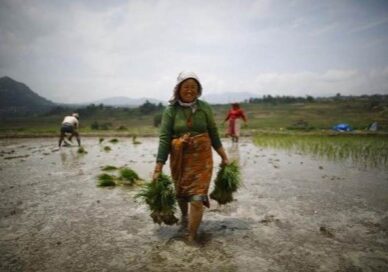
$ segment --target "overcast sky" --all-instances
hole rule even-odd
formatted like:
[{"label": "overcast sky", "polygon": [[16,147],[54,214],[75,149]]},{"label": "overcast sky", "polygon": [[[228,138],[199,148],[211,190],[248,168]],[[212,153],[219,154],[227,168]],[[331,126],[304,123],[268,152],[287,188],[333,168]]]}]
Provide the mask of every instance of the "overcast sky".
[{"label": "overcast sky", "polygon": [[72,1],[66,0],[0,0],[0,76],[9,76],[28,85],[35,92],[55,102],[87,102],[112,96],[147,97],[166,100],[170,97],[178,73],[183,70],[196,72],[202,81],[205,94],[218,94],[228,92],[249,92],[257,96],[266,95],[328,96],[337,94],[388,94],[388,0],[327,0],[323,1],[231,0],[208,1],[109,0]]}]

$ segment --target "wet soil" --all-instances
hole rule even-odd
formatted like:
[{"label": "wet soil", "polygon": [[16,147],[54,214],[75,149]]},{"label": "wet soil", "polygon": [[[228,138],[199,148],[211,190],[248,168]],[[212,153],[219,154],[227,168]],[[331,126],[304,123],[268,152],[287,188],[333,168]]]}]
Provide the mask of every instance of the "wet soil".
[{"label": "wet soil", "polygon": [[[134,199],[138,187],[125,187],[103,188],[97,187],[97,175],[101,173],[101,167],[108,165],[132,167],[143,179],[149,179],[154,165],[157,142],[157,138],[140,138],[141,144],[133,145],[132,139],[122,138],[115,144],[109,143],[107,138],[101,145],[98,138],[82,138],[87,154],[78,154],[76,145],[56,150],[56,138],[37,139],[1,139],[0,145],[0,271],[279,271],[388,271],[388,171],[384,169],[359,169],[348,162],[344,163],[327,161],[301,154],[262,148],[253,145],[249,139],[244,139],[237,145],[223,140],[229,156],[240,161],[243,177],[243,186],[235,196],[235,201],[225,206],[219,206],[212,200],[211,208],[206,210],[200,232],[198,244],[190,245],[183,240],[179,226],[161,226],[154,224],[145,205]],[[112,151],[104,151],[104,146],[110,146]],[[219,163],[219,158],[215,155],[215,161]]]}]

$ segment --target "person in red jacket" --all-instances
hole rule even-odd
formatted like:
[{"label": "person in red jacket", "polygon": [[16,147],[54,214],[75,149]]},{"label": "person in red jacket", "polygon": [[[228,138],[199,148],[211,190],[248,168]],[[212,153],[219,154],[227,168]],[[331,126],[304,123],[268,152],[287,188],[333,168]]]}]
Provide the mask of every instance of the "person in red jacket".
[{"label": "person in red jacket", "polygon": [[228,113],[227,117],[225,118],[224,122],[229,121],[228,124],[227,135],[232,137],[232,142],[238,142],[240,134],[240,120],[241,118],[244,122],[246,126],[247,124],[247,119],[245,114],[238,103],[232,103],[231,106],[232,106]]}]

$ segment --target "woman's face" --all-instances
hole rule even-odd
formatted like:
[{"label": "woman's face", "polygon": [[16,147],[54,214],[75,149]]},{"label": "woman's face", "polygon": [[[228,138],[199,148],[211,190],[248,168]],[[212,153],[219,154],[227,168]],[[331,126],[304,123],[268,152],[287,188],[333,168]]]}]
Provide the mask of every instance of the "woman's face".
[{"label": "woman's face", "polygon": [[197,81],[193,79],[187,79],[181,83],[179,90],[179,96],[182,102],[189,103],[193,102],[198,96],[199,91],[199,87]]}]

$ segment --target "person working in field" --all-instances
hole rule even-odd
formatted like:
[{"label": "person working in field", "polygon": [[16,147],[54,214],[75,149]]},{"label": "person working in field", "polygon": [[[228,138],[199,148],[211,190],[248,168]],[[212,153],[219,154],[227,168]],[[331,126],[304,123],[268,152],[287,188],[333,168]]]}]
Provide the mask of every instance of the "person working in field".
[{"label": "person working in field", "polygon": [[188,231],[187,237],[188,241],[194,241],[203,216],[204,206],[209,207],[208,191],[213,169],[212,146],[221,158],[221,163],[225,165],[229,163],[228,158],[221,143],[212,111],[208,103],[198,99],[202,92],[202,86],[199,79],[195,73],[189,72],[183,72],[178,75],[177,81],[170,104],[163,113],[159,139],[159,145],[156,164],[153,176],[153,181],[156,182],[169,155],[170,155],[170,165],[172,177],[174,182],[179,206],[182,213],[181,223]]},{"label": "person working in field", "polygon": [[62,143],[64,140],[67,133],[70,134],[69,138],[70,142],[72,138],[75,135],[78,143],[78,146],[82,146],[81,145],[80,137],[78,132],[79,124],[79,117],[78,113],[74,113],[70,116],[65,116],[61,126],[60,132],[59,147],[61,147]]},{"label": "person working in field", "polygon": [[247,119],[245,114],[238,103],[232,103],[231,108],[229,111],[227,116],[224,121],[225,122],[229,120],[228,125],[227,131],[227,135],[232,137],[232,142],[238,142],[240,135],[240,126],[241,126],[239,118],[242,118],[246,126],[247,124]]}]

